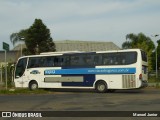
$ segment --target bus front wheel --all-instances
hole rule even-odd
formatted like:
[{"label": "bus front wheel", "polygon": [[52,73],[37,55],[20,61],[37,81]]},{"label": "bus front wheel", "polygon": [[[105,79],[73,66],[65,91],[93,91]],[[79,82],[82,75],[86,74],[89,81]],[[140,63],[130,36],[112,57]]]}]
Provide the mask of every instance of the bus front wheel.
[{"label": "bus front wheel", "polygon": [[29,88],[30,90],[34,90],[38,89],[38,85],[36,81],[33,81],[29,83]]},{"label": "bus front wheel", "polygon": [[96,91],[100,93],[105,93],[107,90],[107,86],[106,82],[102,81],[100,81],[96,83]]}]

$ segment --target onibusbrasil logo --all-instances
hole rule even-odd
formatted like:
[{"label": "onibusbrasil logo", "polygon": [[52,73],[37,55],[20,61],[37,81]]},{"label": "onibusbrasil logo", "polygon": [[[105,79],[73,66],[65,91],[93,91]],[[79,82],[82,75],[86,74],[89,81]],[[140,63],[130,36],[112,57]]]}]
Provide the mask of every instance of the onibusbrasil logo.
[{"label": "onibusbrasil logo", "polygon": [[21,118],[28,117],[39,117],[37,118],[42,117],[42,114],[39,112],[2,112],[2,117],[17,117]]}]

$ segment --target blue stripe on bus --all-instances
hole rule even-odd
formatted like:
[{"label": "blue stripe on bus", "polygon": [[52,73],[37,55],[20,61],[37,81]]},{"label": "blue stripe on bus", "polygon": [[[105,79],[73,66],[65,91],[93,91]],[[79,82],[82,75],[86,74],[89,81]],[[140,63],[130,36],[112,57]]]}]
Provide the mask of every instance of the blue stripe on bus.
[{"label": "blue stripe on bus", "polygon": [[73,69],[57,69],[45,70],[44,73],[46,75],[62,75],[77,74],[75,75],[84,74],[132,74],[136,73],[136,68],[77,68]]}]

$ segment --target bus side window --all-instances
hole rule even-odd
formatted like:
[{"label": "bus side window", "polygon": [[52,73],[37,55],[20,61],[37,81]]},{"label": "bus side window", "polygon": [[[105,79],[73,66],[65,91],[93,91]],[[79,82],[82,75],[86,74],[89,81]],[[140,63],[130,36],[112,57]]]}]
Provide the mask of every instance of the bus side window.
[{"label": "bus side window", "polygon": [[53,67],[54,66],[54,62],[52,57],[44,57],[43,61],[44,61],[43,65],[44,63],[43,67]]},{"label": "bus side window", "polygon": [[79,57],[77,56],[71,56],[71,65],[75,65],[75,66],[79,65]]},{"label": "bus side window", "polygon": [[51,57],[50,64],[51,66],[50,67],[56,66],[54,64],[54,57]]},{"label": "bus side window", "polygon": [[126,63],[126,53],[120,53],[119,58],[119,64],[121,65],[125,65]]},{"label": "bus side window", "polygon": [[94,56],[94,62],[93,60],[94,64],[94,65],[98,65],[99,63],[99,56]]},{"label": "bus side window", "polygon": [[34,68],[35,64],[35,60],[31,58],[29,59],[28,68]]},{"label": "bus side window", "polygon": [[117,53],[104,53],[102,56],[103,65],[118,65],[119,63],[119,59],[121,58],[118,58]]},{"label": "bus side window", "polygon": [[65,66],[69,66],[70,64],[70,57],[69,56],[65,56],[64,65]]},{"label": "bus side window", "polygon": [[26,68],[34,68],[41,67],[41,59],[43,58],[39,57],[34,57],[36,58],[29,58],[29,59],[28,67]]},{"label": "bus side window", "polygon": [[103,65],[111,65],[113,61],[112,60],[112,59],[109,55],[105,53],[105,54],[102,55],[102,61]]},{"label": "bus side window", "polygon": [[85,56],[84,59],[85,63],[89,65],[92,65],[93,63],[91,56]]},{"label": "bus side window", "polygon": [[64,65],[64,58],[60,57],[62,58],[59,58],[59,65],[62,66]]},{"label": "bus side window", "polygon": [[65,65],[64,64],[64,58],[62,57],[55,57],[54,60],[54,65],[57,67]]},{"label": "bus side window", "polygon": [[57,68],[58,62],[58,60],[56,56],[54,59],[54,64]]},{"label": "bus side window", "polygon": [[54,60],[54,64],[57,68],[59,66],[58,59],[58,57],[55,57]]},{"label": "bus side window", "polygon": [[104,58],[103,60],[103,64],[106,65],[110,64],[109,63],[109,59],[108,58]]}]

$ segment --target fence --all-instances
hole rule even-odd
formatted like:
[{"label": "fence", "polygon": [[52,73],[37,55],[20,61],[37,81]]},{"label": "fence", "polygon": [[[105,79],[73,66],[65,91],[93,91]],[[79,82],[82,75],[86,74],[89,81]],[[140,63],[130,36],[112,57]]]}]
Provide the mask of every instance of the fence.
[{"label": "fence", "polygon": [[[8,87],[11,87],[11,85],[13,81],[13,72],[10,65],[8,65],[7,68],[7,79]],[[5,85],[6,80],[5,69],[4,67],[0,67],[0,83],[1,87],[4,87]]]}]

